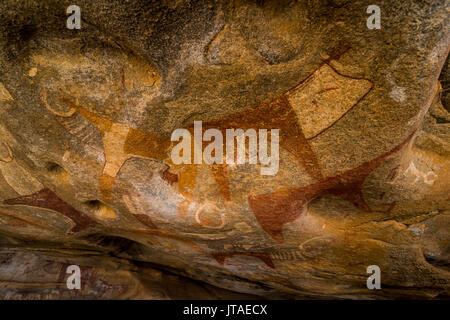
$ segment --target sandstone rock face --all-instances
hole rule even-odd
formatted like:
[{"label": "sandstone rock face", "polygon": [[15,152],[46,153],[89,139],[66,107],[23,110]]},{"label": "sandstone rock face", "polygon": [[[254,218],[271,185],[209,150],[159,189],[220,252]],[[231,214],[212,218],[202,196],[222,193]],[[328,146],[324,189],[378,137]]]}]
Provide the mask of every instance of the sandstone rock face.
[{"label": "sandstone rock face", "polygon": [[[381,10],[381,29],[368,30],[366,9],[373,1],[167,1],[152,3],[145,1],[75,1],[82,10],[81,30],[66,29],[68,1],[3,0],[0,6],[0,298],[149,298],[349,298],[448,298],[450,294],[450,228],[449,194],[450,144],[447,66],[442,70],[450,45],[448,1],[376,1]],[[170,140],[174,130],[183,128],[194,135],[196,121],[202,121],[202,132],[212,128],[226,136],[226,129],[279,129],[279,163],[275,174],[261,174],[264,164],[238,164],[176,163],[171,154],[177,143]],[[78,291],[66,290],[66,266],[81,265],[83,288]],[[380,266],[382,290],[367,289],[367,266]],[[269,144],[276,140],[271,130]],[[173,290],[183,284],[185,291]]]}]

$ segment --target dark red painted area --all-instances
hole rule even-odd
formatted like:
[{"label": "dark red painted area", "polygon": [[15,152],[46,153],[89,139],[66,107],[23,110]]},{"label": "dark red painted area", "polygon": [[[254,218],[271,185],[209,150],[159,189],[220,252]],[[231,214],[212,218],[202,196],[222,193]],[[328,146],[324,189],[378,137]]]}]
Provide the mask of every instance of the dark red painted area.
[{"label": "dark red painted area", "polygon": [[229,180],[229,178],[226,165],[214,165],[212,166],[212,170],[214,177],[214,178],[219,187],[221,193],[225,199],[227,201],[231,201],[231,190]]},{"label": "dark red painted area", "polygon": [[241,112],[235,113],[228,117],[220,120],[203,123],[203,131],[211,128],[220,129],[225,137],[226,129],[233,128],[240,128],[244,130],[253,129],[257,130],[262,129],[280,129],[280,146],[284,148],[292,154],[312,177],[318,180],[323,178],[317,158],[298,123],[296,114],[288,100],[288,92],[268,102],[249,108]]},{"label": "dark red painted area", "polygon": [[[280,129],[280,146],[292,154],[311,177],[318,181],[324,180],[324,177],[316,155],[309,142],[309,141],[327,130],[343,117],[358,104],[372,90],[372,86],[365,94],[338,119],[329,127],[325,128],[319,132],[313,137],[306,139],[302,129],[298,122],[296,114],[288,99],[291,94],[297,90],[304,83],[310,80],[314,75],[316,71],[326,64],[338,74],[347,78],[371,81],[364,78],[357,78],[341,74],[328,63],[332,60],[337,60],[351,48],[348,45],[340,44],[323,63],[306,78],[293,87],[271,100],[233,114],[222,119],[205,122],[203,124],[203,131],[211,128],[220,129],[225,137],[225,130],[231,128],[240,128],[244,130],[253,129]],[[215,178],[225,199],[231,201],[231,194],[228,177],[224,165],[214,172]],[[328,90],[333,90],[337,88],[329,88]],[[194,130],[191,126],[190,130]]]},{"label": "dark red painted area", "polygon": [[169,169],[166,169],[162,174],[162,179],[169,183],[169,185],[173,185],[173,184],[178,182],[178,175],[169,172]]},{"label": "dark red painted area", "polygon": [[133,216],[143,224],[153,229],[157,229],[157,226],[154,224],[149,216],[145,214],[133,214]]},{"label": "dark red painted area", "polygon": [[11,199],[4,200],[2,204],[11,205],[24,205],[49,209],[60,213],[66,216],[74,222],[75,226],[70,229],[69,233],[73,233],[81,231],[87,228],[92,227],[98,224],[96,221],[83,213],[77,210],[57,196],[54,192],[47,188],[45,188],[33,194]]},{"label": "dark red painted area", "polygon": [[236,255],[244,255],[254,257],[259,259],[264,262],[267,266],[273,269],[275,268],[274,264],[272,260],[269,255],[265,253],[245,252],[219,252],[215,253],[211,253],[211,254],[216,260],[219,264],[224,265],[225,261],[226,258],[230,258]]},{"label": "dark red painted area", "polygon": [[364,198],[362,191],[362,186],[365,180],[371,173],[412,139],[415,129],[403,142],[390,151],[355,168],[346,171],[336,176],[330,177],[313,184],[300,188],[285,190],[267,194],[249,196],[248,200],[249,204],[259,223],[266,232],[278,242],[283,242],[282,228],[285,223],[292,222],[297,219],[304,210],[308,203],[324,194],[333,194],[351,202],[359,209],[366,212],[371,211]]}]

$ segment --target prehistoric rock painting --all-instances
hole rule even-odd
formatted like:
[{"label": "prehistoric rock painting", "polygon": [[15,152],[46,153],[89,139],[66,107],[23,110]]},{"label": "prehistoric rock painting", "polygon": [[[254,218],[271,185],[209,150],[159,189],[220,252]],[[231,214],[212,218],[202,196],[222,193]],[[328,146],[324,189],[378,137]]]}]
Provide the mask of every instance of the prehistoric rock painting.
[{"label": "prehistoric rock painting", "polygon": [[372,82],[366,79],[356,78],[342,75],[329,64],[324,64],[300,84],[287,93],[288,99],[296,114],[300,126],[306,139],[311,139],[319,135],[324,131],[329,128],[346,114],[354,106],[367,95],[372,87]]},{"label": "prehistoric rock painting", "polygon": [[268,194],[249,196],[248,200],[251,208],[263,229],[277,241],[282,242],[283,240],[282,228],[284,224],[295,221],[303,211],[308,203],[313,200],[324,194],[331,194],[336,195],[352,203],[361,210],[366,211],[371,211],[364,199],[362,191],[362,186],[366,178],[377,168],[397,152],[407,143],[411,140],[415,132],[415,129],[403,142],[388,152],[362,164],[355,168],[351,169],[332,177],[327,178],[313,184],[304,187],[293,189],[280,191]]},{"label": "prehistoric rock painting", "polygon": [[166,181],[171,185],[178,182],[178,175],[174,174],[169,171],[169,169],[167,169],[163,172],[162,177],[162,179]]},{"label": "prehistoric rock painting", "polygon": [[[199,207],[194,213],[194,217],[198,225],[211,229],[221,229],[225,226],[226,222],[226,213],[220,210],[221,209],[214,204],[215,203],[209,202],[203,202]],[[219,217],[220,223],[216,225],[212,224],[212,223],[211,219],[207,217],[205,218],[202,217],[204,213],[205,212],[209,212],[207,213],[216,212],[217,217],[218,215]]]},{"label": "prehistoric rock painting", "polygon": [[[178,296],[206,296],[194,290],[179,290],[185,283],[170,280],[175,272],[224,288],[254,294],[262,298],[445,299],[450,296],[448,189],[450,75],[448,71],[449,31],[445,1],[417,1],[422,5],[408,6],[400,1],[378,0],[377,6],[389,9],[381,30],[368,30],[366,22],[374,17],[360,1],[184,1],[108,0],[80,1],[83,22],[81,31],[65,29],[67,2],[51,0],[1,0],[0,5],[0,203],[0,299],[170,298],[175,290]],[[202,133],[215,128],[214,143],[224,138],[228,129],[247,130],[245,140],[235,130],[235,164],[208,164],[221,148],[204,136],[202,148],[195,148],[194,157],[203,151],[203,162],[175,164],[170,151],[188,151],[184,143],[171,141],[171,133],[178,128],[191,137],[198,120],[202,122]],[[66,269],[71,263],[81,266],[82,290],[68,290]],[[382,271],[382,290],[367,290],[367,267],[376,264]],[[437,79],[443,84],[442,98],[430,103]],[[218,289],[205,287],[208,297],[214,297]],[[432,109],[442,99],[442,111]]]},{"label": "prehistoric rock painting", "polygon": [[135,195],[131,194],[127,195],[123,195],[122,198],[128,209],[133,215],[136,219],[144,225],[153,229],[157,229],[157,227],[152,220],[147,214],[142,213],[146,211],[145,210],[141,204],[139,194]]},{"label": "prehistoric rock painting", "polygon": [[4,162],[0,161],[0,172],[3,176],[7,184],[16,192],[20,195],[25,195],[36,192],[45,187],[26,170],[21,166],[14,160],[8,162]]},{"label": "prehistoric rock painting", "polygon": [[[9,252],[6,247],[0,255],[0,262],[2,266],[2,276],[11,281],[2,281],[2,289],[8,291],[5,299],[68,299],[105,299],[113,297],[120,297],[128,292],[132,294],[136,294],[136,282],[132,276],[129,264],[125,267],[123,263],[115,264],[116,262],[112,260],[105,264],[102,260],[90,257],[80,256],[55,256],[45,251],[29,251],[25,253],[13,249]],[[69,290],[67,285],[70,275],[67,271],[70,265],[75,265],[80,268],[81,284],[80,290]],[[121,273],[116,270],[117,266],[121,266]],[[20,272],[15,268],[21,263]],[[21,264],[23,257],[27,259],[25,263]]]},{"label": "prehistoric rock painting", "polygon": [[[368,79],[358,79],[342,75],[328,64],[325,63],[304,80],[278,97],[270,101],[238,113],[233,114],[226,118],[217,121],[207,122],[203,124],[204,131],[210,128],[216,128],[224,132],[228,128],[241,128],[245,130],[252,128],[256,130],[261,129],[280,128],[280,146],[294,155],[310,176],[317,180],[324,178],[316,156],[307,140],[315,137],[329,128],[367,95],[373,85]],[[226,172],[225,165],[219,165],[220,169],[216,169],[216,179],[226,199],[230,200],[230,194]],[[342,101],[338,97],[347,97]],[[346,95],[342,95],[342,91],[346,91]]]},{"label": "prehistoric rock painting", "polygon": [[61,199],[52,191],[47,188],[45,188],[33,194],[12,199],[4,200],[2,204],[11,205],[23,205],[42,208],[52,210],[60,213],[66,216],[76,224],[67,233],[74,233],[79,232],[87,228],[97,225],[97,222],[81,212],[77,210]]},{"label": "prehistoric rock painting", "polygon": [[47,109],[56,115],[64,118],[71,117],[77,112],[97,127],[101,134],[103,139],[103,146],[106,159],[102,175],[99,182],[104,202],[109,202],[115,177],[119,171],[124,162],[131,157],[142,157],[154,159],[162,159],[166,158],[166,152],[171,142],[165,137],[158,136],[151,133],[136,129],[123,124],[113,122],[105,118],[98,116],[77,104],[76,101],[73,101],[66,97],[61,97],[61,101],[70,106],[70,110],[64,114],[56,111],[46,102],[46,93],[42,93],[41,97]]},{"label": "prehistoric rock painting", "polygon": [[300,260],[304,258],[301,251],[293,249],[293,250],[278,251],[274,252],[269,255],[272,260],[279,261],[287,261],[285,260],[291,261],[295,261]]},{"label": "prehistoric rock painting", "polygon": [[[4,142],[0,142],[0,173],[4,179],[7,185],[20,195],[25,195],[36,192],[44,188],[42,184],[27,170],[18,163],[15,159],[10,147]],[[4,135],[3,130],[0,130],[0,131]]]},{"label": "prehistoric rock painting", "polygon": [[[180,242],[198,252],[203,254],[208,255],[215,259],[218,263],[222,265],[226,262],[226,258],[231,258],[236,255],[243,255],[256,258],[264,262],[267,266],[271,268],[276,268],[269,254],[260,252],[242,251],[224,252],[210,251],[202,249],[199,245],[192,241],[186,239],[179,235],[174,234],[169,230],[158,229],[146,230],[139,230],[133,229],[119,228],[119,230],[126,232],[130,232],[133,234],[144,234],[152,236],[160,237]],[[153,240],[148,242],[153,245]]]},{"label": "prehistoric rock painting", "polygon": [[212,254],[215,259],[216,259],[218,263],[223,265],[225,262],[226,258],[231,258],[236,255],[243,255],[257,258],[261,260],[263,262],[269,267],[273,269],[275,268],[275,266],[271,258],[268,254],[264,253],[246,252],[217,252],[219,253],[214,253]]},{"label": "prehistoric rock painting", "polygon": [[[203,131],[213,128],[221,130],[224,134],[228,128],[256,129],[280,128],[280,146],[294,155],[301,165],[311,177],[318,181],[325,179],[323,175],[317,158],[308,140],[317,136],[329,128],[364,98],[371,89],[373,84],[368,80],[350,77],[340,74],[326,61],[309,76],[298,84],[273,100],[231,115],[223,119],[203,123]],[[168,138],[108,120],[89,111],[67,96],[61,95],[60,101],[70,108],[64,112],[56,111],[46,100],[47,92],[42,92],[41,98],[47,109],[62,119],[60,122],[77,114],[90,121],[101,133],[105,158],[103,173],[99,182],[102,198],[107,203],[110,199],[114,180],[124,162],[131,157],[140,157],[167,161],[172,168],[183,167],[182,173],[176,175],[167,170],[163,172],[162,178],[170,184],[177,183],[179,191],[185,199],[179,203],[179,217],[185,217],[192,202],[192,194],[196,184],[198,165],[175,165],[167,158],[171,144]],[[232,200],[227,165],[211,165],[212,173],[222,195],[226,201]],[[154,226],[146,216],[144,222],[141,214],[135,217],[145,225]],[[256,207],[258,222],[264,221]],[[210,221],[200,221],[201,225],[208,226]],[[285,217],[281,217],[277,224],[284,223]],[[280,235],[274,236],[280,241]],[[84,138],[87,143],[90,138]],[[199,214],[195,214],[199,221]],[[192,131],[193,127],[187,129]]]}]

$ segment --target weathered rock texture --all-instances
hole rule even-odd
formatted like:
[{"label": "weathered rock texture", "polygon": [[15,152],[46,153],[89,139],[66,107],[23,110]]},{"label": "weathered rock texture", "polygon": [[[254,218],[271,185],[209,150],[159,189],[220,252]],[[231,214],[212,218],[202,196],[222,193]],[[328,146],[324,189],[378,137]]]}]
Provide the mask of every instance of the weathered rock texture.
[{"label": "weathered rock texture", "polygon": [[[247,297],[348,298],[448,298],[450,294],[449,132],[448,68],[441,72],[449,50],[449,2],[444,0],[414,1],[184,1],[94,0],[61,1],[3,0],[0,4],[0,204],[0,297],[5,298],[235,298]],[[178,128],[191,129],[195,120],[202,120],[205,128],[280,129],[280,167],[277,175],[260,175],[260,165],[174,165],[170,159],[171,133]],[[65,286],[65,267],[71,264],[81,265],[83,290],[70,292]],[[66,29],[67,5],[76,4],[82,8],[82,30]],[[377,264],[382,270],[382,290],[368,290],[366,267]],[[381,7],[382,29],[368,30],[366,8],[372,3]]]}]

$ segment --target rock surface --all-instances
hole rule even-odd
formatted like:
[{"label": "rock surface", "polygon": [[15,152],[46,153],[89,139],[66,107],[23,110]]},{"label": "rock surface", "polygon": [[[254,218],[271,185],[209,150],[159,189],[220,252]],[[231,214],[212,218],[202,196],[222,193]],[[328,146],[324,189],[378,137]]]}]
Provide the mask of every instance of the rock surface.
[{"label": "rock surface", "polygon": [[[373,1],[224,1],[75,1],[82,9],[82,30],[65,28],[67,1],[4,0],[0,4],[0,298],[255,298],[450,298],[450,217],[448,63],[441,73],[450,45],[448,1],[377,1],[382,13],[382,29],[368,30],[366,9]],[[175,164],[171,158],[171,133],[178,128],[192,129],[195,121],[203,121],[203,128],[280,129],[279,170],[275,175],[260,175],[261,165]],[[72,263],[81,266],[84,288],[79,291],[66,290],[64,268]],[[367,266],[378,265],[382,273],[382,290],[369,290],[366,286]],[[174,290],[181,284],[186,290]]]}]

